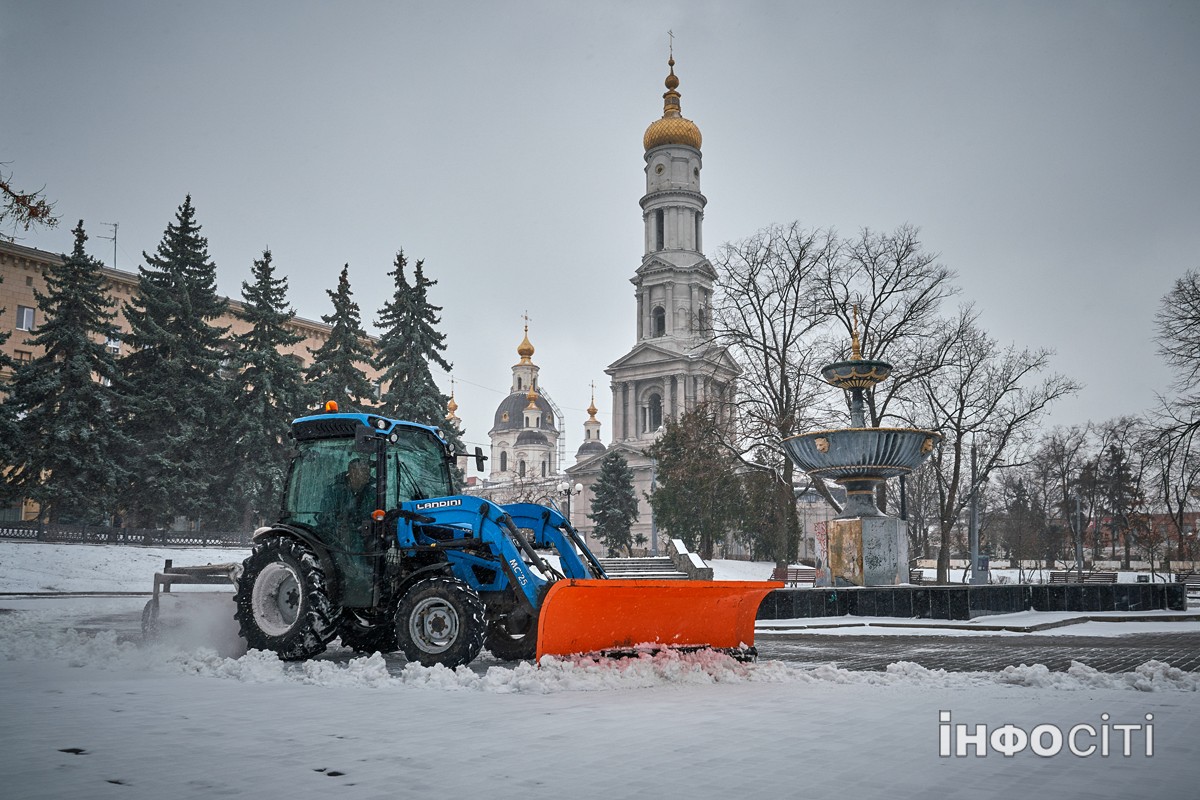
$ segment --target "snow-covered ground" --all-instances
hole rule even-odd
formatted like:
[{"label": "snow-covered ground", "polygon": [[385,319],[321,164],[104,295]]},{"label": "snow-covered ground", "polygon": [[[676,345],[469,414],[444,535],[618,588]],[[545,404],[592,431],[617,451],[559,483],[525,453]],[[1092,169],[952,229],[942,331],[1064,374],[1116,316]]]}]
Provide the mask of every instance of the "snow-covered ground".
[{"label": "snow-covered ground", "polygon": [[[1102,674],[1079,664],[1064,674],[1024,664],[993,673],[944,673],[901,661],[882,673],[794,666],[770,660],[747,666],[714,654],[673,655],[603,662],[582,658],[513,665],[484,657],[466,669],[423,668],[395,656],[357,657],[339,647],[310,662],[286,665],[271,655],[238,647],[226,597],[186,597],[195,625],[151,646],[140,642],[136,629],[143,597],[0,598],[0,679],[3,793],[12,798],[414,797],[623,798],[642,795],[699,798],[1019,796],[1026,793],[1068,797],[1195,796],[1195,745],[1200,739],[1200,676],[1153,662],[1125,675]],[[0,543],[0,591],[149,591],[151,574],[169,557],[182,564],[237,560],[242,554],[218,550]],[[1068,736],[1053,755],[1039,755],[1027,746],[1009,758],[999,752],[1039,726],[1052,725]],[[761,565],[746,566],[755,574],[739,574],[717,562],[718,578],[761,579]],[[967,742],[979,724],[985,725],[986,756]],[[1053,732],[1043,726],[1039,750],[1054,751]],[[1101,755],[1101,736],[1109,737],[1109,755]],[[1122,755],[1124,735],[1130,736],[1130,756]],[[1146,726],[1154,728],[1148,756]]]}]

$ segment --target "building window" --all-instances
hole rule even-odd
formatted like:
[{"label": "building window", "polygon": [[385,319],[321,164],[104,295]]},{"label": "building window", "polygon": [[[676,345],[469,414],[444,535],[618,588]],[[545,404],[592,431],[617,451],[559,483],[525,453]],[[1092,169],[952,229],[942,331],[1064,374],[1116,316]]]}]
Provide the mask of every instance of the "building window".
[{"label": "building window", "polygon": [[115,357],[120,355],[122,340],[117,337],[109,337],[106,342],[106,348],[109,354]]},{"label": "building window", "polygon": [[30,331],[34,330],[34,308],[18,305],[16,315],[16,330]]},{"label": "building window", "polygon": [[547,477],[548,473],[548,467],[547,462],[543,461],[541,465],[541,471],[542,477]]},{"label": "building window", "polygon": [[6,506],[0,506],[0,521],[10,522],[21,521],[23,517],[22,513],[23,509],[21,501],[15,501],[12,505]]},{"label": "building window", "polygon": [[655,211],[655,234],[656,250],[663,250],[665,245],[665,216],[663,208]]},{"label": "building window", "polygon": [[522,382],[522,378],[521,377],[517,377],[516,383],[516,387],[517,391],[521,391],[523,388]]},{"label": "building window", "polygon": [[660,395],[656,393],[649,396],[645,410],[644,424],[643,433],[652,433],[658,430],[663,424],[663,418],[662,399]]},{"label": "building window", "polygon": [[665,335],[665,324],[666,316],[665,309],[660,306],[656,306],[652,312],[652,337],[661,337]]},{"label": "building window", "polygon": [[519,460],[518,471],[519,477],[524,478],[526,473],[526,462],[523,460]]},{"label": "building window", "polygon": [[499,466],[499,472],[506,472],[507,470],[508,460],[507,453],[503,451],[500,453]]},{"label": "building window", "polygon": [[14,354],[15,360],[19,363],[27,363],[32,361],[32,351],[16,350]]}]

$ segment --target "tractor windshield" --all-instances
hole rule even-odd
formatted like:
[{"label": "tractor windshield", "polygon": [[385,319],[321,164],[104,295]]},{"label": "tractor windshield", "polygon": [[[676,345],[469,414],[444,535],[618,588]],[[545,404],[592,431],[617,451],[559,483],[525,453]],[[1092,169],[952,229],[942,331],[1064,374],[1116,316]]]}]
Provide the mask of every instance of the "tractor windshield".
[{"label": "tractor windshield", "polygon": [[[399,440],[389,444],[387,449],[388,467],[388,488],[389,508],[406,501],[451,495],[454,491],[449,465],[443,448],[430,433],[421,430],[400,428],[395,431]],[[390,502],[395,497],[395,503]]]},{"label": "tractor windshield", "polygon": [[[354,438],[311,439],[298,442],[299,452],[292,461],[282,511],[284,521],[324,531],[358,526],[377,506],[376,487],[381,473],[376,454],[356,450]],[[385,453],[385,510],[397,507],[400,503],[416,499],[449,495],[453,492],[449,469],[442,445],[427,431],[397,427],[397,442],[388,442]]]}]

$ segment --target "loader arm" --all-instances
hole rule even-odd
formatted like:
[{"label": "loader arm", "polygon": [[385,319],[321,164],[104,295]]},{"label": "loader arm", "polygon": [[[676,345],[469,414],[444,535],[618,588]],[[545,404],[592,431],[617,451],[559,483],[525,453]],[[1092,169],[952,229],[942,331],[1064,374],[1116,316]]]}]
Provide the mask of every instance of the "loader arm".
[{"label": "loader arm", "polygon": [[544,506],[524,503],[520,504],[507,504],[502,507],[508,514],[516,527],[534,531],[534,545],[553,548],[559,556],[561,568],[565,577],[581,579],[606,579],[607,575],[602,566],[587,546],[582,537],[558,510]]},{"label": "loader arm", "polygon": [[[555,577],[552,569],[537,552],[503,507],[482,498],[467,496],[450,496],[403,503],[397,523],[397,547],[407,555],[436,550],[444,552],[454,575],[479,591],[502,589],[505,583],[497,577],[486,580],[488,572],[495,574],[498,568],[504,574],[521,604],[531,611],[539,609],[546,585]],[[529,558],[541,575],[529,569],[524,557]]]}]

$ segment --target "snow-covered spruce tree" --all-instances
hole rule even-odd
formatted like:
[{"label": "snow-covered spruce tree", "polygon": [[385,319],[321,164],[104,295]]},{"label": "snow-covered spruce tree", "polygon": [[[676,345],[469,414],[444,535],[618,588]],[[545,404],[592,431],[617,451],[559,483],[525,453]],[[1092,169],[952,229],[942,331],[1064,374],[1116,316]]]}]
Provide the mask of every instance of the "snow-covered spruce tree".
[{"label": "snow-covered spruce tree", "polygon": [[212,494],[228,443],[223,432],[228,424],[228,412],[222,401],[228,396],[222,368],[227,355],[222,341],[228,329],[211,324],[227,311],[227,302],[216,293],[215,268],[208,255],[207,239],[201,235],[189,194],[168,225],[154,255],[143,253],[146,264],[140,267],[137,294],[123,309],[131,330],[127,338],[131,351],[120,360],[123,429],[131,442],[124,461],[129,475],[122,497],[127,516],[134,525],[166,524],[178,515],[201,521],[208,519],[218,501]]},{"label": "snow-covered spruce tree", "polygon": [[638,519],[638,501],[633,488],[633,474],[626,461],[619,452],[611,451],[602,458],[599,477],[593,487],[593,497],[591,501],[591,513],[587,516],[594,524],[593,535],[605,545],[609,557],[629,555],[633,544],[630,525]]},{"label": "snow-covered spruce tree", "polygon": [[74,230],[74,249],[62,263],[51,265],[46,272],[46,293],[34,292],[44,322],[28,342],[43,351],[41,355],[16,370],[8,403],[15,419],[11,481],[18,495],[37,501],[43,522],[103,523],[116,511],[114,498],[122,472],[114,457],[126,448],[114,418],[115,396],[111,385],[117,377],[116,364],[106,344],[117,336],[114,307],[105,290],[102,265],[83,251],[87,238],[81,221]]},{"label": "snow-covered spruce tree", "polygon": [[287,278],[276,278],[269,248],[252,264],[253,283],[242,282],[243,309],[236,313],[252,326],[249,331],[234,337],[233,363],[236,373],[229,384],[231,395],[230,407],[234,412],[226,438],[230,445],[226,451],[227,465],[219,482],[218,495],[226,499],[214,524],[244,528],[276,513],[288,464],[290,447],[287,436],[290,421],[304,412],[306,405],[301,367],[295,359],[282,353],[280,349],[300,342],[304,337],[286,326],[295,313],[287,301]]},{"label": "snow-covered spruce tree", "polygon": [[[0,464],[11,465],[15,457],[15,447],[17,439],[15,417],[10,399],[10,389],[8,385],[0,384]],[[13,496],[7,473],[0,477],[0,500],[6,505]],[[0,348],[0,371],[14,371],[17,364]],[[10,335],[8,331],[0,330],[0,347],[6,342]],[[4,316],[5,308],[0,307],[0,317]],[[0,285],[4,282],[0,275]]]},{"label": "snow-covered spruce tree", "polygon": [[442,355],[446,347],[444,334],[438,331],[440,307],[432,305],[428,297],[428,289],[438,283],[425,277],[422,259],[417,261],[413,270],[413,283],[409,283],[404,272],[408,262],[401,250],[396,257],[393,271],[389,273],[396,280],[393,298],[380,310],[377,324],[382,330],[375,366],[381,371],[381,379],[385,388],[381,398],[381,411],[391,416],[440,428],[457,452],[462,451],[461,430],[447,419],[448,398],[441,393],[431,374],[430,361],[449,373],[453,366]]},{"label": "snow-covered spruce tree", "polygon": [[309,350],[315,360],[305,372],[308,395],[319,405],[331,400],[338,402],[340,410],[344,412],[363,410],[372,406],[375,392],[363,369],[358,365],[371,363],[372,357],[362,325],[359,306],[353,299],[349,281],[347,263],[341,271],[336,290],[326,290],[333,303],[334,311],[329,315],[323,315],[320,319],[331,326],[329,338],[316,350]]}]

